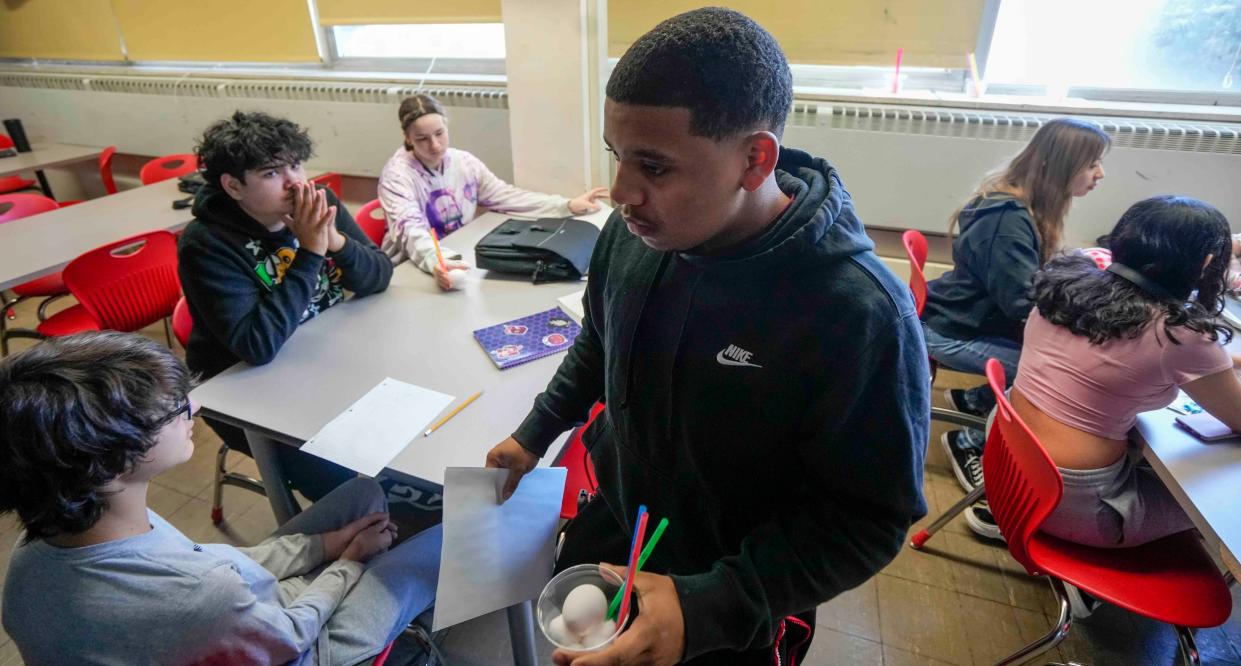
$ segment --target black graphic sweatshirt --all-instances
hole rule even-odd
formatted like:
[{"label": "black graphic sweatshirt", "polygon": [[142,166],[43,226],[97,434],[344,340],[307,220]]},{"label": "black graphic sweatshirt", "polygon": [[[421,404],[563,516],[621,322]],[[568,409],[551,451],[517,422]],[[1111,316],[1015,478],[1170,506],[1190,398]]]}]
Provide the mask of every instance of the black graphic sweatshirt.
[{"label": "black graphic sweatshirt", "polygon": [[341,251],[323,256],[299,247],[296,237],[287,227],[272,233],[242,210],[227,193],[209,184],[198,192],[192,209],[196,219],[185,228],[179,243],[179,274],[194,325],[187,347],[187,365],[206,380],[242,360],[258,365],[270,362],[298,326],[344,299],[344,289],[361,296],[386,290],[393,270],[391,261],[370,241],[330,190],[325,190],[329,205],[337,205],[336,228],[348,239]]},{"label": "black graphic sweatshirt", "polygon": [[778,185],[794,202],[760,237],[729,256],[704,257],[654,251],[632,235],[616,212],[607,223],[591,260],[582,332],[514,438],[540,457],[558,433],[583,422],[593,402],[605,400],[606,408],[584,437],[597,472],[600,494],[621,525],[633,526],[639,504],[646,504],[654,520],[667,516],[671,522],[647,569],[673,576],[683,610],[687,660],[716,651],[758,649],[772,644],[781,618],[809,610],[872,577],[898,553],[910,524],[927,513],[920,488],[929,419],[929,380],[926,350],[910,292],[878,259],[836,171],[827,161],[783,148],[777,170]]}]

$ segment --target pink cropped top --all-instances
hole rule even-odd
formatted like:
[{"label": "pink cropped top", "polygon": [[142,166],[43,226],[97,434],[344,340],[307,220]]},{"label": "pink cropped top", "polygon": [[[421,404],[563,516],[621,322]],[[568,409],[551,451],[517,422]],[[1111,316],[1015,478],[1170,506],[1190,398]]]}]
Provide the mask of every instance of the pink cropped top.
[{"label": "pink cropped top", "polygon": [[1093,345],[1087,338],[1073,334],[1067,328],[1050,323],[1034,308],[1026,323],[1022,353],[1014,387],[1039,410],[1060,423],[1107,439],[1124,440],[1135,422],[1137,414],[1167,406],[1175,399],[1179,386],[1199,378],[1232,368],[1231,358],[1220,343],[1187,329],[1172,330],[1179,344],[1168,341],[1162,320],[1153,321],[1136,339],[1112,339],[1101,345]]}]

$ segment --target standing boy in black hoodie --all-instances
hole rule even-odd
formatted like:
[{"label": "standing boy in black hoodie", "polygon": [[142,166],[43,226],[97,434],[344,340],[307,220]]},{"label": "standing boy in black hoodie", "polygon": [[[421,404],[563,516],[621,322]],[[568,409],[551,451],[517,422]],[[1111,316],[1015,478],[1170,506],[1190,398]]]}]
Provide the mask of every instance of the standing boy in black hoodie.
[{"label": "standing boy in black hoodie", "polygon": [[777,42],[753,21],[734,11],[709,7],[670,18],[634,43],[619,62],[606,88],[604,138],[618,162],[611,198],[619,205],[599,239],[590,266],[582,333],[522,425],[488,454],[487,465],[511,470],[505,492],[510,494],[558,434],[582,422],[598,399],[607,404],[584,437],[599,479],[599,493],[568,526],[557,568],[583,562],[625,563],[639,503],[647,505],[653,519],[668,517],[671,524],[637,582],[639,616],[612,646],[591,656],[557,651],[556,664],[771,664],[773,652],[805,654],[817,605],[869,579],[896,555],[910,525],[927,511],[920,491],[929,417],[929,381],[926,352],[910,292],[877,258],[835,169],[824,160],[778,145],[792,99],[791,73]]},{"label": "standing boy in black hoodie", "polygon": [[[206,183],[194,199],[194,220],[186,227],[179,244],[179,274],[194,325],[187,347],[187,366],[206,380],[242,360],[257,366],[271,361],[298,326],[343,300],[345,289],[359,296],[380,292],[388,287],[392,272],[392,262],[367,237],[329,189],[316,189],[306,178],[302,163],[312,155],[312,143],[306,131],[293,123],[261,112],[240,112],[207,128],[196,151]],[[271,447],[291,484],[314,501],[356,474],[342,467],[287,446],[272,443]],[[250,454],[245,434],[240,428],[206,419],[229,447]]]}]

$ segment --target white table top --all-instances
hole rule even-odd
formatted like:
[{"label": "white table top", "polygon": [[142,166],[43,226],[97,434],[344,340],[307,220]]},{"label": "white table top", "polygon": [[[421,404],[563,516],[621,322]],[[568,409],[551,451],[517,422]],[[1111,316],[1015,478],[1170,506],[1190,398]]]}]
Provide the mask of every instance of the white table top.
[{"label": "white table top", "polygon": [[[383,379],[390,377],[456,396],[453,406],[479,389],[483,395],[427,438],[419,436],[388,467],[441,486],[446,466],[483,466],[486,453],[517,427],[564,358],[563,352],[502,371],[497,369],[473,337],[472,331],[556,307],[558,298],[583,288],[584,282],[558,282],[534,286],[528,281],[474,269],[463,291],[441,292],[432,278],[406,262],[396,267],[389,289],[382,293],[341,303],[299,327],[271,364],[256,367],[241,363],[201,385],[191,395],[209,415],[246,427],[255,427],[285,441],[304,442]],[[474,242],[509,216],[489,213],[446,238],[443,244],[472,259]],[[542,466],[550,464],[559,448],[559,443],[541,461]],[[603,224],[608,210],[584,218]]]},{"label": "white table top", "polygon": [[[1139,414],[1134,432],[1135,439],[1142,447],[1143,455],[1212,546],[1221,545],[1235,555],[1241,554],[1241,513],[1237,509],[1241,493],[1241,438],[1233,438],[1212,443],[1202,442],[1175,424],[1176,413],[1166,408]],[[1241,352],[1241,334],[1237,334],[1227,348],[1233,353]]]},{"label": "white table top", "polygon": [[172,201],[188,196],[177,189],[177,178],[86,201],[76,205],[0,224],[0,289],[5,289],[62,269],[69,261],[90,250],[133,235],[156,229],[177,230],[192,221],[190,209],[175,210],[171,208]]},{"label": "white table top", "polygon": [[97,158],[102,148],[70,144],[36,143],[31,146],[31,151],[8,157],[0,157],[0,177],[82,161]]}]

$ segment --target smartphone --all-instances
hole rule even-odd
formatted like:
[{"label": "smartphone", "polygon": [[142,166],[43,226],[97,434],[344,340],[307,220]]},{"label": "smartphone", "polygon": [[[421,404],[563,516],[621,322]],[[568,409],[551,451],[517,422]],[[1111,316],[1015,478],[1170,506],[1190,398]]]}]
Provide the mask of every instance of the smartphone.
[{"label": "smartphone", "polygon": [[1181,415],[1176,417],[1176,423],[1202,441],[1210,442],[1237,437],[1239,433],[1234,432],[1226,425],[1208,413],[1203,412],[1197,414]]}]

